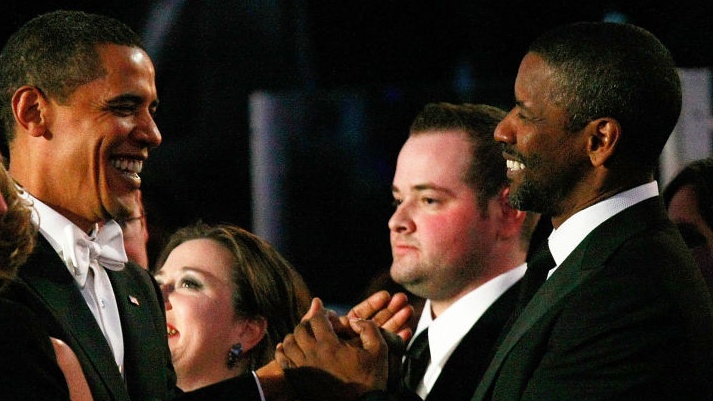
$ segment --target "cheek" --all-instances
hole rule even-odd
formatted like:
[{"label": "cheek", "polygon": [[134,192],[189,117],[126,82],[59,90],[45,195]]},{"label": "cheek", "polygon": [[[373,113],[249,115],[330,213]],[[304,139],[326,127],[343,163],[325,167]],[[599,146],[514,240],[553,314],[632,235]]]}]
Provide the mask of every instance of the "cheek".
[{"label": "cheek", "polygon": [[[421,241],[429,244],[431,251],[441,254],[441,257],[448,257],[453,253],[461,253],[463,249],[469,247],[470,242],[473,238],[473,222],[476,217],[471,213],[461,211],[435,216],[423,222],[424,227],[421,234]],[[465,239],[470,237],[470,240]]]}]

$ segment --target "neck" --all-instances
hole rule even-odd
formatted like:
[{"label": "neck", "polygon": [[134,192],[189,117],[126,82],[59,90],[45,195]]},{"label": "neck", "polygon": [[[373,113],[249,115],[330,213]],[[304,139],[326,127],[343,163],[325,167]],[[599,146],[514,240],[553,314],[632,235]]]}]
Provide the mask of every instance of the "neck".
[{"label": "neck", "polygon": [[190,372],[181,372],[176,366],[177,383],[177,387],[183,391],[191,391],[238,376],[246,372],[246,368],[238,367],[234,369],[229,369],[226,367],[211,371],[200,369],[196,369]]}]

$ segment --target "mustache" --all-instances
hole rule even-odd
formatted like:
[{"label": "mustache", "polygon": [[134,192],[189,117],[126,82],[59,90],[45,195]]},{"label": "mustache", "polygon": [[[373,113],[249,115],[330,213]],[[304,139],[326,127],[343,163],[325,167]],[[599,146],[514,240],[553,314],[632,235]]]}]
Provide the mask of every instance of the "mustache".
[{"label": "mustache", "polygon": [[507,158],[522,162],[525,160],[524,156],[520,153],[516,151],[512,145],[504,143],[501,143],[501,147],[503,156],[504,158],[507,157]]}]

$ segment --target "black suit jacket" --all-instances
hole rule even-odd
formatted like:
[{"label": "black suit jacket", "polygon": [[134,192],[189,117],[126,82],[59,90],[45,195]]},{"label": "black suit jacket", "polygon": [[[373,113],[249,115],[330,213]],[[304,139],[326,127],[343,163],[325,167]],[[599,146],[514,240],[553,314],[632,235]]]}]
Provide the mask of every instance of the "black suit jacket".
[{"label": "black suit jacket", "polygon": [[61,339],[68,344],[77,355],[95,400],[135,401],[140,400],[171,400],[179,398],[186,401],[214,400],[259,401],[260,397],[254,378],[249,374],[228,380],[188,393],[182,393],[175,385],[176,381],[168,346],[164,307],[160,291],[152,277],[142,267],[130,262],[120,271],[107,270],[115,295],[121,319],[124,347],[125,382],[118,371],[110,348],[68,269],[45,238],[39,234],[37,245],[29,259],[18,271],[18,278],[6,288],[2,295],[27,307],[35,314],[50,336]]},{"label": "black suit jacket", "polygon": [[48,335],[29,310],[21,305],[0,298],[0,399],[4,400],[31,401],[42,401],[46,400],[69,401],[69,392],[62,372],[57,364],[55,354]]},{"label": "black suit jacket", "polygon": [[518,282],[501,295],[485,312],[475,323],[449,357],[433,387],[426,398],[426,401],[437,401],[441,400],[454,401],[469,401],[480,379],[488,366],[493,354],[493,349],[502,330],[517,302],[519,287]]},{"label": "black suit jacket", "polygon": [[639,400],[656,401],[713,399],[713,312],[705,284],[677,230],[667,218],[662,202],[657,197],[640,203],[620,213],[603,223],[584,239],[538,291],[505,337],[471,401],[491,400],[505,401],[544,400]]}]

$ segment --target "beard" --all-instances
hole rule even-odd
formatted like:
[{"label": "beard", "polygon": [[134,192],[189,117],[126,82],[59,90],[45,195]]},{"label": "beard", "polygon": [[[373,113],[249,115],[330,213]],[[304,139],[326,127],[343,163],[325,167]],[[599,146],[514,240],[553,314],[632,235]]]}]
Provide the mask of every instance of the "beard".
[{"label": "beard", "polygon": [[[558,216],[563,212],[565,200],[569,197],[574,189],[580,182],[585,171],[583,165],[578,164],[572,165],[565,169],[561,168],[557,170],[542,168],[536,163],[529,164],[532,168],[524,174],[519,184],[511,182],[510,191],[508,198],[511,205],[520,210],[534,212],[551,216]],[[534,177],[533,173],[537,173],[537,178]]]}]

